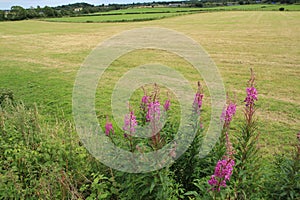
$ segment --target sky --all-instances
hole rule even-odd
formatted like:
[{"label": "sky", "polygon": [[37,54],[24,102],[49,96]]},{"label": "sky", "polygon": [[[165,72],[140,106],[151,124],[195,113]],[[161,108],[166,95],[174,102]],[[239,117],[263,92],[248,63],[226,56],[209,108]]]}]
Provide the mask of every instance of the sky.
[{"label": "sky", "polygon": [[[0,10],[8,9],[12,8],[10,7],[16,5],[21,6],[25,8],[30,8],[31,6],[36,7],[39,5],[39,6],[43,7],[47,5],[48,6],[54,6],[63,5],[80,2],[84,2],[95,5],[109,4],[112,3],[117,3],[121,4],[126,3],[149,2],[153,2],[154,0],[107,0],[0,0]],[[160,1],[168,1],[166,0],[157,0]]]}]

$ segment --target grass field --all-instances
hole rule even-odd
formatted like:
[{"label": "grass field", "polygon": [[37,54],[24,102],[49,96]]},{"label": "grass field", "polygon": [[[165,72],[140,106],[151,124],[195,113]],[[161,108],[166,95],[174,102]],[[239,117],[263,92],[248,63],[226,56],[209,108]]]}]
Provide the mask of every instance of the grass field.
[{"label": "grass field", "polygon": [[284,10],[289,11],[299,11],[300,9],[300,5],[290,5],[272,4],[254,4],[250,5],[238,5],[221,7],[205,8],[205,10],[209,10],[211,11],[215,10],[216,11],[278,11],[280,7],[281,8],[284,8]]},{"label": "grass field", "polygon": [[104,15],[107,14],[135,14],[152,13],[170,13],[183,12],[200,11],[203,9],[199,8],[195,8],[177,7],[176,8],[170,7],[155,7],[151,8],[147,7],[149,8],[132,8],[116,10],[105,12],[94,13],[91,15],[98,14]]},{"label": "grass field", "polygon": [[143,14],[137,13],[139,14],[126,14],[122,15],[116,14],[106,14],[89,16],[73,17],[54,18],[50,18],[42,19],[46,21],[59,22],[80,22],[78,23],[87,22],[89,23],[94,22],[127,22],[132,21],[130,22],[137,21],[144,21],[155,20],[164,18],[169,17],[182,15],[183,14],[175,13],[149,13]]},{"label": "grass field", "polygon": [[143,8],[131,8],[98,13],[89,14],[82,16],[74,17],[52,18],[41,19],[50,22],[73,22],[82,23],[86,22],[88,23],[97,22],[95,23],[104,22],[125,22],[146,21],[155,20],[164,18],[177,16],[185,14],[190,14],[200,12],[226,11],[279,11],[279,8],[283,8],[287,11],[300,11],[300,5],[290,5],[268,4],[259,4],[255,5],[247,5],[229,6],[225,6],[206,8],[175,8],[165,7]]},{"label": "grass field", "polygon": [[[264,154],[268,155],[278,152],[288,152],[291,148],[291,144],[300,128],[300,12],[237,12],[216,12],[187,15],[153,21],[133,23],[60,23],[29,20],[28,21],[8,22],[0,23],[0,88],[8,88],[13,91],[17,99],[22,100],[29,104],[37,103],[44,118],[54,122],[55,117],[71,119],[72,91],[77,71],[88,54],[101,42],[123,31],[141,27],[160,27],[172,29],[181,32],[195,40],[203,46],[217,65],[223,78],[226,89],[230,93],[236,93],[239,106],[241,110],[245,93],[244,89],[249,75],[249,68],[252,67],[255,71],[257,78],[257,87],[259,91],[258,113],[261,136],[260,143]],[[143,50],[130,53],[116,60],[107,71],[99,85],[96,105],[100,119],[110,113],[110,95],[116,81],[127,70],[135,66],[152,62],[159,62],[173,67],[183,73],[194,84],[200,77],[184,60],[171,53],[152,50]],[[205,106],[204,111],[204,119],[208,120],[209,108]],[[236,119],[237,122],[243,117],[240,109]],[[207,97],[204,104],[209,106],[209,101]]]}]

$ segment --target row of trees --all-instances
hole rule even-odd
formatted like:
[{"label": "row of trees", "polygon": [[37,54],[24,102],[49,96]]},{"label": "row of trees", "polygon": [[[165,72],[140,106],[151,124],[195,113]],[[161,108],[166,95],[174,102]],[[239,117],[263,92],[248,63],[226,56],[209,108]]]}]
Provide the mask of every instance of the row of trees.
[{"label": "row of trees", "polygon": [[128,5],[122,5],[114,4],[104,5],[95,6],[90,4],[84,3],[75,3],[77,4],[72,4],[55,7],[51,7],[47,6],[43,7],[37,6],[37,8],[32,7],[28,9],[26,9],[20,6],[12,6],[10,10],[4,11],[5,10],[0,10],[0,21],[9,20],[20,20],[37,18],[50,17],[76,16],[79,15],[92,13],[99,12],[103,12],[112,10],[116,10],[128,7]]}]

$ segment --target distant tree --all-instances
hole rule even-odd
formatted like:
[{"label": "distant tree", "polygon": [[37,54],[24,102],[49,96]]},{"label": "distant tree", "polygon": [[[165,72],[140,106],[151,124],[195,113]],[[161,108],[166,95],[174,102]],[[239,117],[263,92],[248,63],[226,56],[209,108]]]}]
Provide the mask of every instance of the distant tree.
[{"label": "distant tree", "polygon": [[31,8],[32,9],[28,9],[27,12],[27,18],[29,18],[30,19],[39,17],[39,15],[37,11],[37,9]]},{"label": "distant tree", "polygon": [[5,12],[1,10],[0,11],[0,21],[4,21],[5,19]]},{"label": "distant tree", "polygon": [[18,6],[12,6],[11,9],[10,14],[8,16],[9,19],[12,20],[22,20],[27,18],[27,13],[26,9],[22,8],[24,7]]},{"label": "distant tree", "polygon": [[56,16],[56,12],[55,11],[52,7],[46,6],[42,9],[42,11],[45,15],[47,17],[55,17]]},{"label": "distant tree", "polygon": [[203,7],[203,3],[201,2],[197,2],[196,4],[195,2],[195,7],[199,7],[202,8]]}]

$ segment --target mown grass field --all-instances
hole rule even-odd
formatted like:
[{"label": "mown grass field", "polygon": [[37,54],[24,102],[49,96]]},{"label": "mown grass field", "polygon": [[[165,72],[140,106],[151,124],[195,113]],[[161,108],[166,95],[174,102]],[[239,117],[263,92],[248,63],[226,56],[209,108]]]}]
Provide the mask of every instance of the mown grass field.
[{"label": "mown grass field", "polygon": [[147,7],[143,8],[132,8],[116,10],[111,11],[107,12],[104,12],[94,13],[90,15],[99,14],[104,14],[102,15],[109,14],[125,14],[132,13],[130,14],[136,13],[134,14],[149,13],[168,13],[185,12],[196,11],[200,11],[203,9],[199,8],[179,7],[174,8],[172,7],[157,7],[149,8],[151,7]]},{"label": "mown grass field", "polygon": [[[175,13],[149,13],[143,14],[137,13],[139,14],[126,14],[122,15],[116,14],[105,15],[91,16],[70,17],[56,18],[50,18],[44,19],[45,21],[60,22],[80,22],[78,23],[86,22],[90,23],[93,22],[125,22],[132,21],[130,22],[139,21],[144,21],[155,20],[164,18],[169,17],[182,15],[183,14]],[[189,13],[184,13],[187,14]]]},{"label": "mown grass field", "polygon": [[225,11],[277,11],[281,8],[283,8],[287,11],[300,11],[300,5],[290,5],[268,4],[258,4],[254,5],[244,5],[226,6],[203,8],[179,8],[165,7],[143,8],[132,8],[117,10],[112,11],[89,14],[81,16],[73,17],[51,18],[47,18],[42,20],[53,22],[65,22],[88,23],[95,22],[99,23],[104,22],[124,22],[147,21],[154,20],[177,16],[186,14],[190,14],[202,12]]},{"label": "mown grass field", "polygon": [[[66,118],[72,121],[72,92],[76,74],[82,63],[89,54],[98,44],[114,35],[126,30],[142,27],[159,27],[172,29],[183,33],[203,46],[217,65],[224,81],[227,92],[236,94],[239,108],[235,121],[242,119],[242,108],[246,85],[249,75],[249,68],[254,68],[256,75],[259,98],[257,111],[261,136],[260,144],[264,155],[270,155],[277,152],[287,152],[291,149],[291,145],[295,140],[295,135],[300,129],[300,12],[268,12],[254,11],[244,12],[236,11],[234,12],[216,12],[187,15],[153,21],[130,23],[60,23],[30,20],[26,21],[0,23],[0,88],[7,88],[13,91],[17,99],[22,100],[27,104],[37,103],[44,118],[54,122],[56,118]],[[140,50],[128,54],[115,61],[103,76],[97,92],[96,106],[99,118],[103,118],[110,113],[110,95],[116,81],[130,68],[151,62],[158,62],[175,68],[187,77],[190,82],[196,86],[196,81],[201,78],[188,63],[171,53],[154,50]],[[205,90],[206,98],[204,104],[204,120],[209,120],[209,94]],[[238,124],[231,128],[236,129]]]},{"label": "mown grass field", "polygon": [[289,11],[299,11],[300,9],[300,5],[295,5],[297,4],[292,5],[288,5],[272,4],[252,4],[250,5],[238,5],[217,7],[209,8],[205,8],[205,10],[209,10],[211,11],[215,10],[216,11],[249,11],[278,11],[280,7],[281,8],[284,8],[284,10]]}]

